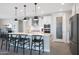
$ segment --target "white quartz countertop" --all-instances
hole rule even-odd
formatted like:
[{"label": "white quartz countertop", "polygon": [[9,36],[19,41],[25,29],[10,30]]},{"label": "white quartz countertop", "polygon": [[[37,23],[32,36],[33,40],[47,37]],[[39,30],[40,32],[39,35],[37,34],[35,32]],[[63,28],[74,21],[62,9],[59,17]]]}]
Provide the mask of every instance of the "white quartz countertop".
[{"label": "white quartz countertop", "polygon": [[49,35],[51,35],[47,33],[47,34],[46,33],[34,32],[27,33],[23,32],[17,32],[15,33],[7,33],[10,34],[20,34],[31,35]]}]

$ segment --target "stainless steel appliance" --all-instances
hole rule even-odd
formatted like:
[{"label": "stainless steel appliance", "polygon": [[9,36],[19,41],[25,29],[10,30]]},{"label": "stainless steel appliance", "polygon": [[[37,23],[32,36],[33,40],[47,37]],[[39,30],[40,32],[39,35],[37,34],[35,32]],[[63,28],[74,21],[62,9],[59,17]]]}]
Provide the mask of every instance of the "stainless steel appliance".
[{"label": "stainless steel appliance", "polygon": [[79,55],[79,14],[77,14],[73,16],[70,18],[71,29],[70,36],[70,49],[72,54],[75,55]]}]

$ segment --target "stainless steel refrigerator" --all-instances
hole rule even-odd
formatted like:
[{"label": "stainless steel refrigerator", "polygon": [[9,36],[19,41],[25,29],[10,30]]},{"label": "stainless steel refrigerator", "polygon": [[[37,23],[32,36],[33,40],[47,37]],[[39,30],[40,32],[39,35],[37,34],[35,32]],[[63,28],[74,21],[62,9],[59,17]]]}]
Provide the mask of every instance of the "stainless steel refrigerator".
[{"label": "stainless steel refrigerator", "polygon": [[71,26],[69,27],[71,27],[70,36],[70,50],[73,55],[79,55],[79,14],[76,14],[70,18],[70,22]]}]

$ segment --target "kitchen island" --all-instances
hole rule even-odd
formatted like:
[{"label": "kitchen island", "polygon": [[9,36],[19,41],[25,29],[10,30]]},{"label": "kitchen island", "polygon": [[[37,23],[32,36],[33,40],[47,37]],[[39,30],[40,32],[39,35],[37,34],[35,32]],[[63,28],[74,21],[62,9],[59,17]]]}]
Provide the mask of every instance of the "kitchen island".
[{"label": "kitchen island", "polygon": [[[35,32],[29,33],[21,32],[18,32],[14,33],[8,33],[9,35],[12,34],[17,34],[22,35],[20,34],[27,35],[28,35],[30,39],[30,42],[32,41],[32,37],[30,36],[35,35],[42,35],[44,40],[44,51],[46,52],[50,52],[50,34],[40,33],[33,33]],[[32,43],[30,43],[30,44],[31,44]],[[38,48],[37,49],[38,51]]]}]

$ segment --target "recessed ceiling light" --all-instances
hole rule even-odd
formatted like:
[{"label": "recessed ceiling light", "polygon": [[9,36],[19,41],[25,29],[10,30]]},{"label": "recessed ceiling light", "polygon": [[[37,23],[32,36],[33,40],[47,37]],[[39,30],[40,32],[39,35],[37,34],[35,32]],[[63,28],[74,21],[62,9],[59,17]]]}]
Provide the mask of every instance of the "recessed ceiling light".
[{"label": "recessed ceiling light", "polygon": [[40,9],[40,7],[37,8]]},{"label": "recessed ceiling light", "polygon": [[23,12],[23,10],[20,10],[20,12]]},{"label": "recessed ceiling light", "polygon": [[64,5],[64,3],[61,3],[61,5]]}]

